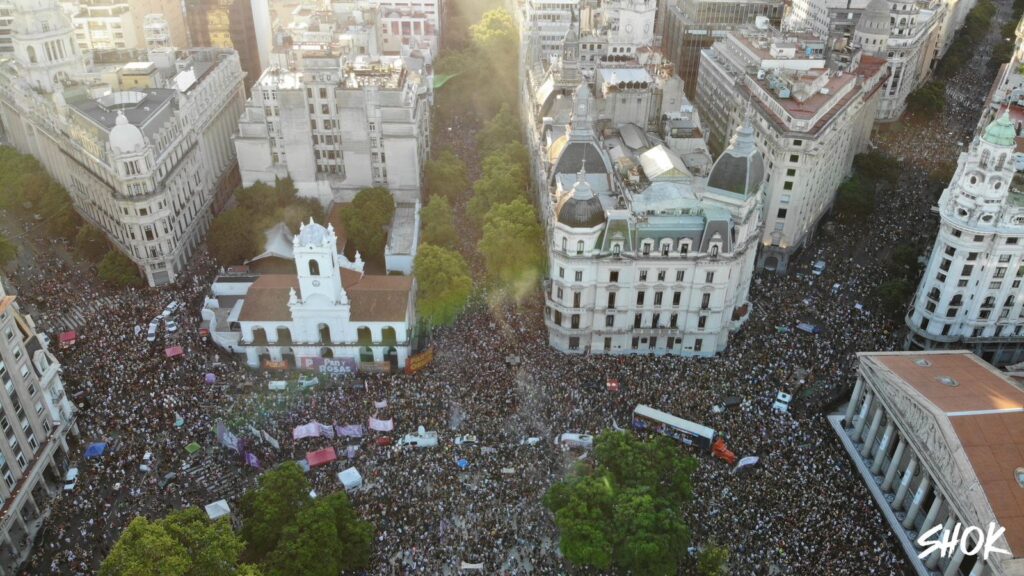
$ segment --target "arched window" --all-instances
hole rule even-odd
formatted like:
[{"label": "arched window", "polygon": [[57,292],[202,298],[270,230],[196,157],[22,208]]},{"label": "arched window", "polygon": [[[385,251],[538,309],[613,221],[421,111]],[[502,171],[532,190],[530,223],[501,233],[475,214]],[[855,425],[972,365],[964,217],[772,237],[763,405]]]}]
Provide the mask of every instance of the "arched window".
[{"label": "arched window", "polygon": [[562,237],[561,242],[561,248],[563,252],[563,253],[567,252],[567,239],[566,237]]},{"label": "arched window", "polygon": [[717,257],[719,252],[719,246],[716,244],[711,246],[711,250],[710,253],[712,257]]},{"label": "arched window", "polygon": [[314,276],[319,276],[320,274],[319,262],[314,259],[309,261],[308,267],[309,269],[309,275]]},{"label": "arched window", "polygon": [[27,46],[27,53],[29,60],[29,62],[33,64],[37,63],[37,57],[35,49],[33,46]]},{"label": "arched window", "polygon": [[577,242],[576,253],[578,255],[582,255],[584,251],[584,243],[581,239]]}]

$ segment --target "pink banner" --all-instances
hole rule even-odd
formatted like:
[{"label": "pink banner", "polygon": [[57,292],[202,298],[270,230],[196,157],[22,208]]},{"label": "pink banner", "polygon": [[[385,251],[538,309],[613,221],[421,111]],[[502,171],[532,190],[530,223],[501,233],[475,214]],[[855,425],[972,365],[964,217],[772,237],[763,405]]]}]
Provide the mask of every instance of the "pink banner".
[{"label": "pink banner", "polygon": [[377,431],[386,432],[391,432],[394,428],[393,419],[384,420],[380,420],[370,416],[368,424],[369,429]]}]

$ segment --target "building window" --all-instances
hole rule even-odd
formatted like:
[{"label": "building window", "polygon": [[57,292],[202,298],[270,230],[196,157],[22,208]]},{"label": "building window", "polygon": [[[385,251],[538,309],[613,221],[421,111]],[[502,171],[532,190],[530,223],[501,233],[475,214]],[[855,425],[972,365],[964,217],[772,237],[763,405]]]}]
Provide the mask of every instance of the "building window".
[{"label": "building window", "polygon": [[673,297],[673,306],[678,306],[680,305],[681,297],[681,292],[674,292]]},{"label": "building window", "polygon": [[706,328],[707,316],[699,316],[698,321],[698,329],[702,329]]},{"label": "building window", "polygon": [[574,329],[579,329],[580,325],[580,315],[578,314],[575,314],[571,315],[571,328]]},{"label": "building window", "polygon": [[563,288],[559,287],[556,290],[556,300],[560,302],[561,302],[564,293],[563,292]]},{"label": "building window", "polygon": [[614,323],[615,319],[614,315],[606,315],[605,323],[605,327],[610,328],[614,327]]},{"label": "building window", "polygon": [[784,208],[780,208],[777,213],[777,218],[779,219],[785,219],[788,212],[788,210]]},{"label": "building window", "polygon": [[710,271],[706,273],[706,283],[713,283],[714,281],[714,271]]},{"label": "building window", "polygon": [[577,242],[576,253],[578,255],[582,255],[584,251],[584,243],[581,239]]},{"label": "building window", "polygon": [[604,349],[607,350],[611,350],[612,344],[612,339],[609,337],[605,337],[604,340]]},{"label": "building window", "polygon": [[670,315],[670,328],[677,328],[678,318],[678,314],[674,313]]},{"label": "building window", "polygon": [[699,339],[695,339],[694,344],[694,351],[698,352],[702,350],[702,339],[697,338]]},{"label": "building window", "polygon": [[651,243],[649,242],[644,242],[642,246],[642,254],[645,256],[649,256],[651,251]]},{"label": "building window", "polygon": [[570,337],[569,340],[569,349],[571,350],[575,350],[579,349],[579,337]]},{"label": "building window", "polygon": [[655,313],[652,317],[651,327],[656,328],[660,327],[660,315],[659,313]]},{"label": "building window", "polygon": [[582,296],[580,292],[574,292],[573,297],[573,307],[578,309],[581,305],[581,296]]},{"label": "building window", "polygon": [[607,308],[614,309],[616,304],[616,293],[610,292],[607,299]]},{"label": "building window", "polygon": [[638,291],[637,293],[636,304],[637,306],[641,306],[644,305],[645,297],[645,291]]},{"label": "building window", "polygon": [[646,282],[647,280],[647,270],[641,270],[639,273],[639,281],[642,282]]},{"label": "building window", "polygon": [[609,282],[613,283],[617,283],[619,279],[619,273],[617,270],[613,270],[609,272]]},{"label": "building window", "polygon": [[562,246],[562,251],[563,253],[567,253],[567,238],[563,237],[561,242]]},{"label": "building window", "polygon": [[310,276],[320,276],[319,262],[315,259],[309,261],[308,267]]},{"label": "building window", "polygon": [[642,323],[642,314],[638,313],[634,315],[634,328],[640,328]]},{"label": "building window", "polygon": [[581,271],[575,271],[575,281],[580,283],[583,279],[583,272]]},{"label": "building window", "polygon": [[559,267],[559,271],[558,273],[560,278],[564,279],[564,272],[565,272],[563,267]]},{"label": "building window", "polygon": [[710,296],[712,296],[708,293],[703,293],[702,298],[701,309],[708,309],[710,305]]},{"label": "building window", "polygon": [[676,273],[676,282],[682,282],[684,279],[684,271],[682,270],[677,270]]}]

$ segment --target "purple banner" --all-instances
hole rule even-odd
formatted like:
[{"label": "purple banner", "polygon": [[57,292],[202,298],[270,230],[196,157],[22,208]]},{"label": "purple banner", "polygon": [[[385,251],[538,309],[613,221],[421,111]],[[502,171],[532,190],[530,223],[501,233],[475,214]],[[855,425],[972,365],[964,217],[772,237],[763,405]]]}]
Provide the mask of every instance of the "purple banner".
[{"label": "purple banner", "polygon": [[320,434],[320,425],[314,421],[308,424],[297,426],[293,431],[293,439],[297,440],[310,437],[318,437]]},{"label": "purple banner", "polygon": [[254,454],[250,452],[246,452],[245,457],[246,463],[252,467],[258,469],[262,468],[258,459]]},{"label": "purple banner", "polygon": [[333,426],[331,425],[318,424],[320,431],[320,435],[329,438],[335,438],[335,431]]}]

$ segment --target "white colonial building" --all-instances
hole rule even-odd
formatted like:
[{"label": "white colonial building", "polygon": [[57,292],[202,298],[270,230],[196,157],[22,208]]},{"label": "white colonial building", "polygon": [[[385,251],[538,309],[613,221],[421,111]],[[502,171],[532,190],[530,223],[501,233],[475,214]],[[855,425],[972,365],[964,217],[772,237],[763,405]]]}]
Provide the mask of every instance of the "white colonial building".
[{"label": "white colonial building", "polygon": [[[890,352],[860,353],[857,382],[844,412],[828,417],[898,540],[914,573],[920,576],[1019,576],[1024,574],[1024,519],[1024,440],[1019,432],[1024,428],[1024,393],[1019,384],[967,351],[941,352]],[[990,545],[1010,553],[994,552],[988,556],[964,554],[963,549],[942,547],[927,554],[916,542],[920,534],[941,526],[931,540],[948,541],[973,526],[987,533],[990,523],[1006,531]],[[965,548],[978,551],[978,534],[970,530]]]},{"label": "white colonial building", "polygon": [[866,150],[887,74],[885,60],[855,51],[845,65],[833,64],[825,57],[825,42],[815,35],[802,32],[781,32],[762,24],[728,32],[724,38],[702,53],[697,101],[712,149],[721,149],[749,109],[757,145],[763,155],[766,169],[766,215],[758,267],[785,272],[790,256],[810,240],[821,218],[830,210],[838,187],[850,173],[855,155]]},{"label": "white colonial building", "polygon": [[267,251],[252,261],[244,272],[221,274],[214,282],[202,311],[204,324],[215,344],[233,353],[245,354],[249,366],[278,366],[292,368],[312,368],[332,363],[339,365],[334,371],[353,371],[368,363],[389,363],[392,370],[403,366],[409,353],[415,319],[414,303],[415,286],[413,277],[402,275],[366,275],[358,252],[355,261],[348,261],[342,254],[344,246],[330,224],[326,227],[310,221],[293,238],[283,226],[268,231]]},{"label": "white colonial building", "polygon": [[568,353],[713,355],[726,349],[730,333],[738,329],[749,315],[748,294],[760,232],[764,166],[748,124],[739,129],[731,145],[713,167],[706,183],[673,151],[630,123],[602,131],[604,138],[595,129],[595,103],[585,83],[574,92],[572,116],[564,134],[555,138],[546,151],[547,190],[544,214],[547,222],[550,267],[545,310],[550,345]]},{"label": "white colonial building", "polygon": [[970,348],[987,360],[998,365],[1012,364],[1024,360],[1024,300],[1021,296],[1021,282],[1024,277],[1024,193],[1013,158],[1017,145],[1017,129],[1006,111],[987,126],[960,157],[954,178],[939,200],[940,227],[929,261],[907,317],[910,347],[927,349]]}]

